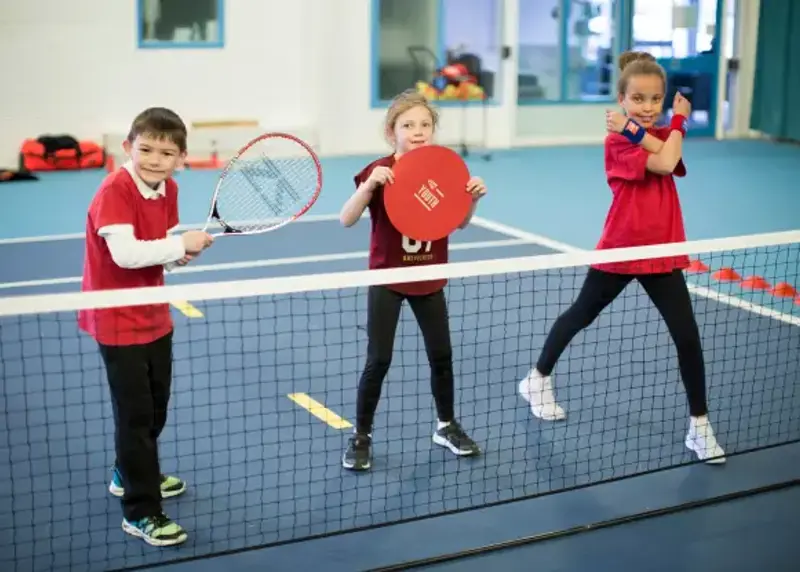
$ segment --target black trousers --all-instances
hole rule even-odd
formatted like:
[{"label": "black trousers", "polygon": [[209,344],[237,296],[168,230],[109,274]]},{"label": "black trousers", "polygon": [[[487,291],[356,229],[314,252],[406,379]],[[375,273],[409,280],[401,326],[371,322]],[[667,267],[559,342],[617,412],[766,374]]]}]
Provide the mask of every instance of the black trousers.
[{"label": "black trousers", "polygon": [[544,376],[550,375],[557,361],[572,339],[582,330],[589,326],[599,315],[624,289],[634,279],[639,281],[662,316],[676,346],[680,370],[689,405],[690,415],[699,416],[707,414],[705,367],[699,332],[684,275],[678,270],[665,274],[631,275],[614,274],[590,268],[578,297],[571,307],[558,318],[549,333],[537,364],[537,370]]},{"label": "black trousers", "polygon": [[431,387],[439,421],[448,422],[454,420],[454,382],[450,333],[446,299],[443,290],[428,295],[406,296],[383,286],[370,286],[368,293],[368,346],[366,363],[358,386],[356,421],[356,430],[361,433],[370,433],[381,393],[383,382],[391,364],[396,331],[403,301],[407,300],[415,316],[423,337],[431,372]]},{"label": "black trousers", "polygon": [[147,344],[123,346],[110,346],[100,345],[100,352],[105,363],[115,422],[115,440],[116,464],[121,476],[125,492],[122,501],[124,517],[129,520],[136,520],[161,513],[161,494],[160,487],[161,475],[157,441],[166,423],[172,376],[172,333]]}]

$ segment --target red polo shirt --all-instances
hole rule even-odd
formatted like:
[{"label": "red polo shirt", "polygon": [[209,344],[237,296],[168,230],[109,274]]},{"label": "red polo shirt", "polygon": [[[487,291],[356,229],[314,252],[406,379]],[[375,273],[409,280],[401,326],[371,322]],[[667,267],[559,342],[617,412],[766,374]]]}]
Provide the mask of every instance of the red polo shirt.
[{"label": "red polo shirt", "polygon": [[[163,197],[148,199],[143,196],[129,172],[124,167],[106,177],[90,205],[86,225],[85,253],[82,291],[137,288],[160,286],[164,284],[163,265],[134,269],[125,269],[115,264],[104,238],[97,233],[99,229],[113,225],[132,225],[137,240],[154,240],[166,238],[169,230],[178,224],[177,185],[172,179],[166,181]],[[169,304],[122,306],[109,309],[79,311],[78,326],[103,345],[128,345],[149,343],[169,333],[173,327]],[[125,300],[122,296],[119,303],[124,304]]]}]

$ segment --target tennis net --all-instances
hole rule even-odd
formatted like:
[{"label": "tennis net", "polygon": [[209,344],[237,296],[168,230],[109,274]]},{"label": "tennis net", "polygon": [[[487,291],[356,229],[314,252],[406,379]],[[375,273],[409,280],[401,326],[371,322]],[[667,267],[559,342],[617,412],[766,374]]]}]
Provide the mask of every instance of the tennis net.
[{"label": "tennis net", "polygon": [[[102,570],[127,568],[303,539],[521,499],[696,462],[683,443],[689,418],[674,346],[664,322],[640,285],[634,281],[566,350],[553,373],[556,395],[568,418],[557,423],[536,419],[518,393],[518,383],[534,364],[555,318],[575,300],[590,264],[638,260],[643,266],[666,256],[688,255],[693,264],[685,271],[704,349],[711,421],[727,456],[800,440],[800,276],[800,230],[630,249],[563,253],[398,270],[365,271],[185,285],[127,291],[7,297],[0,300],[0,370],[2,374],[0,448],[0,568],[20,570]],[[154,550],[122,533],[120,502],[107,491],[114,454],[114,430],[105,372],[96,344],[77,329],[76,310],[171,303],[175,322],[173,383],[168,422],[159,444],[163,471],[188,481],[188,493],[164,503],[166,512],[189,531],[189,541],[176,550]],[[375,418],[372,470],[359,474],[342,470],[341,458],[353,429],[358,380],[365,360],[367,290],[370,286],[446,278],[456,385],[457,420],[483,450],[478,457],[458,458],[431,441],[437,418],[430,393],[430,372],[414,315],[405,305],[397,330],[394,355]]]}]

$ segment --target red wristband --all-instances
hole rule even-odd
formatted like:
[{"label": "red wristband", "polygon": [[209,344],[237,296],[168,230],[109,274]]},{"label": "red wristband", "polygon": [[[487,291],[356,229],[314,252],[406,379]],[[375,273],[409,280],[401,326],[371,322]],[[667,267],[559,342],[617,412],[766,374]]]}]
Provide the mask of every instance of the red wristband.
[{"label": "red wristband", "polygon": [[684,115],[674,114],[671,120],[670,127],[670,131],[680,131],[683,137],[685,136],[687,129],[687,119]]}]

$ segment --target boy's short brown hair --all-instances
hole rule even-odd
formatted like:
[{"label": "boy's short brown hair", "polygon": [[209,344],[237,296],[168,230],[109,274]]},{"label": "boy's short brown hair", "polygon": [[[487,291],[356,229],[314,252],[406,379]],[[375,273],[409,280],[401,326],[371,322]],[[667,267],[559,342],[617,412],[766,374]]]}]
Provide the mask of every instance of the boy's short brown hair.
[{"label": "boy's short brown hair", "polygon": [[160,107],[153,107],[143,111],[133,120],[127,139],[131,144],[139,135],[146,135],[159,140],[167,140],[175,144],[183,154],[187,150],[187,129],[183,121],[176,113],[169,109]]}]

